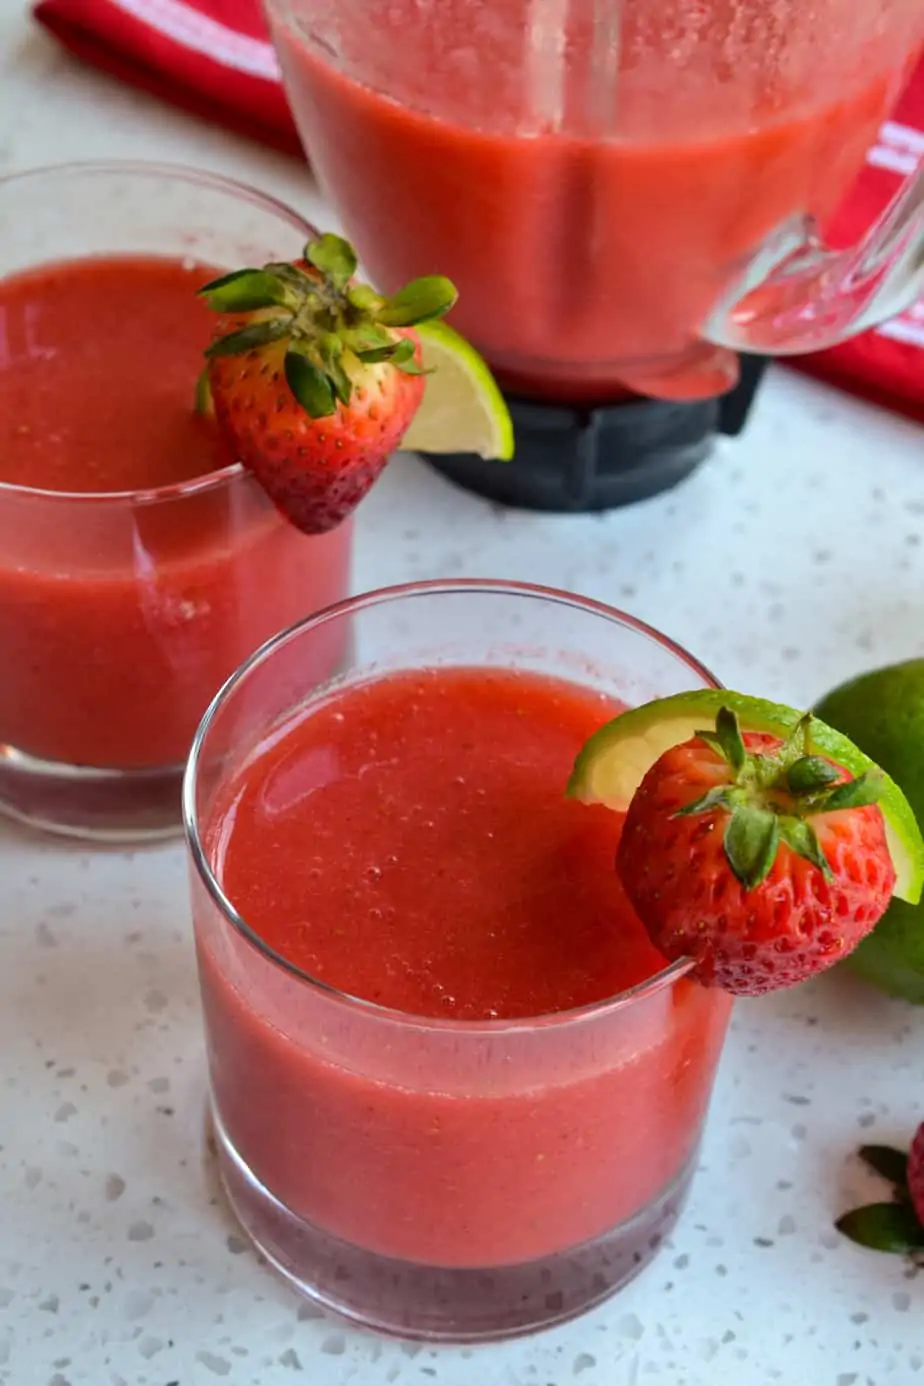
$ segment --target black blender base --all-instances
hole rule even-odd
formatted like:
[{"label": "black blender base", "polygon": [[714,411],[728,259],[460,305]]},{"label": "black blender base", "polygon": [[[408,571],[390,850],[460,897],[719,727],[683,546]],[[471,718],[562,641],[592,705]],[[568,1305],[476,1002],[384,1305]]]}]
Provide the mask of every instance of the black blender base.
[{"label": "black blender base", "polygon": [[507,396],[515,431],[516,451],[512,462],[500,463],[465,454],[424,454],[425,460],[437,471],[461,487],[507,506],[555,512],[601,511],[628,505],[666,491],[688,477],[711,453],[716,435],[736,436],[743,430],[766,363],[763,357],[742,357],[740,383],[724,397],[690,402],[633,399],[615,404],[580,408],[542,403],[515,396]]}]

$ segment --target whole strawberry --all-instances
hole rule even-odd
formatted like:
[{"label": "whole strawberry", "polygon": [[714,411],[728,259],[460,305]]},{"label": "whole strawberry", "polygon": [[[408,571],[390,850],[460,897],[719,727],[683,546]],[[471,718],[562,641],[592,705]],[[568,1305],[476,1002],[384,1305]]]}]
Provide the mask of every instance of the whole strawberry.
[{"label": "whole strawberry", "polygon": [[908,1158],[907,1179],[910,1198],[919,1223],[924,1227],[924,1122],[922,1122],[917,1131],[911,1146]]},{"label": "whole strawberry", "polygon": [[277,263],[236,271],[206,285],[200,293],[222,317],[210,348],[203,392],[231,453],[253,473],[277,505],[299,529],[314,535],[334,528],[347,517],[369,490],[406,432],[421,402],[425,383],[414,325],[445,314],[457,299],[453,284],[438,275],[416,280],[389,298],[354,280],[358,261],[350,244],[329,233],[307,243],[300,263]]},{"label": "whole strawberry", "polygon": [[839,1217],[835,1224],[838,1230],[856,1244],[870,1250],[908,1256],[916,1267],[924,1264],[924,1122],[919,1127],[907,1154],[897,1148],[881,1145],[865,1145],[858,1152],[861,1161],[891,1187],[891,1199],[858,1206]]},{"label": "whole strawberry", "polygon": [[855,779],[833,761],[811,753],[811,717],[804,718],[786,742],[764,734],[741,735],[735,714],[723,707],[714,727],[665,752],[648,771],[629,805],[618,849],[617,869],[629,898],[654,943],[669,959],[692,958],[700,981],[740,995],[755,995],[794,984],[838,962],[873,928],[889,903],[896,877],[877,800],[880,785],[874,770]]}]

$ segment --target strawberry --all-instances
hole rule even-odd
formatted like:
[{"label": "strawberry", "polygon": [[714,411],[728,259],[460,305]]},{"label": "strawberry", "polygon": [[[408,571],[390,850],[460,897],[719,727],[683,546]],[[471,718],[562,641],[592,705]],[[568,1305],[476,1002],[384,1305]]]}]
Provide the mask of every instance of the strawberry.
[{"label": "strawberry", "polygon": [[209,283],[199,292],[222,315],[210,347],[198,402],[213,411],[227,447],[252,472],[280,509],[305,533],[322,533],[343,522],[369,490],[403,437],[421,402],[425,381],[414,325],[445,314],[456,300],[454,285],[438,275],[417,279],[389,298],[354,280],[357,262],[353,249],[342,237],[326,234],[308,242],[299,263],[274,263],[233,272]]},{"label": "strawberry", "polygon": [[918,1128],[908,1155],[907,1181],[910,1199],[919,1223],[924,1227],[924,1122]]},{"label": "strawberry", "polygon": [[891,1199],[857,1207],[839,1217],[834,1224],[840,1232],[859,1246],[880,1252],[903,1254],[916,1266],[924,1266],[924,1122],[918,1129],[908,1153],[890,1146],[866,1145],[857,1152],[864,1164],[891,1187]]},{"label": "strawberry", "polygon": [[877,800],[880,784],[875,770],[853,779],[840,765],[811,752],[811,716],[804,718],[786,742],[762,733],[741,734],[735,714],[723,707],[714,728],[668,750],[650,768],[629,805],[617,853],[617,869],[627,893],[654,943],[669,959],[692,958],[700,981],[739,995],[755,995],[794,984],[838,962],[873,928],[889,903],[896,877]]}]

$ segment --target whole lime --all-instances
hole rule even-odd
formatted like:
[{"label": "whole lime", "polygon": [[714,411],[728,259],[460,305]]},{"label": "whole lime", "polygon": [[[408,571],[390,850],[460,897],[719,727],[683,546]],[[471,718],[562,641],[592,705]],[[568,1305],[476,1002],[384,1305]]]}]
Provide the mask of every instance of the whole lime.
[{"label": "whole lime", "polygon": [[[896,781],[903,790],[920,825],[924,828],[924,659],[915,659],[859,676],[835,689],[818,703],[814,711],[825,722],[845,734]],[[924,901],[916,907],[894,899],[883,918],[847,961],[847,965],[870,982],[889,993],[924,1006]]]}]

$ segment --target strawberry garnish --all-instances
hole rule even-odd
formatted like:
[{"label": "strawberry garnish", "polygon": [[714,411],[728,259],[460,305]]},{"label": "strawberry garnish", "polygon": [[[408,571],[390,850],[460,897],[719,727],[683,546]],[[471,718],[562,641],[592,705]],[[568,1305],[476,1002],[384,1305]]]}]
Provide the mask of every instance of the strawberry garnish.
[{"label": "strawberry garnish", "polygon": [[741,995],[754,995],[794,984],[838,962],[872,929],[889,904],[896,877],[879,808],[880,778],[874,769],[854,779],[842,766],[811,751],[811,716],[803,718],[786,742],[764,733],[741,734],[735,713],[723,707],[714,727],[665,752],[648,771],[629,805],[618,849],[617,869],[631,901],[656,946],[668,959],[691,958],[699,981]]},{"label": "strawberry garnish", "polygon": [[415,325],[445,314],[457,299],[453,285],[440,275],[416,279],[390,298],[354,280],[358,260],[350,244],[338,236],[325,234],[307,243],[302,261],[239,270],[211,282],[200,293],[222,317],[207,356],[203,388],[230,452],[252,471],[280,509],[305,533],[322,533],[342,523],[369,490],[407,430],[422,399],[425,381]]}]

